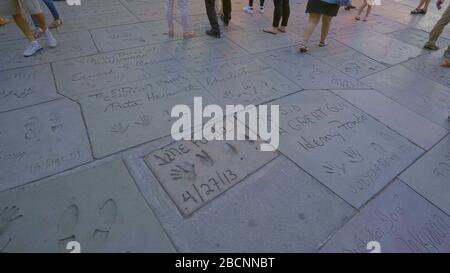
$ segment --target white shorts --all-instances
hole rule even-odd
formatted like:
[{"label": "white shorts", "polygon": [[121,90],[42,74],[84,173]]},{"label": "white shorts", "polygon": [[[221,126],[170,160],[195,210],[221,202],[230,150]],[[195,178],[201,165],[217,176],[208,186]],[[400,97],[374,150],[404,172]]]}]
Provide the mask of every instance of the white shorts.
[{"label": "white shorts", "polygon": [[31,14],[35,14],[42,13],[38,0],[3,0],[1,1],[0,2],[0,15],[6,16],[10,15],[14,15],[22,13],[24,11],[27,13]]}]

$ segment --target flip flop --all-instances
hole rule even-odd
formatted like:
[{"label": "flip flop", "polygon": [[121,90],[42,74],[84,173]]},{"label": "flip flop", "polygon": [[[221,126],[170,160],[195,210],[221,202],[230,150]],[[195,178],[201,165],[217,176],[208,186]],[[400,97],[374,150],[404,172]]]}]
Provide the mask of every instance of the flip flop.
[{"label": "flip flop", "polygon": [[409,13],[415,15],[416,15],[420,13],[420,9],[417,9],[417,8],[413,10]]},{"label": "flip flop", "polygon": [[324,47],[328,45],[328,43],[326,42],[319,42],[318,46],[320,47]]},{"label": "flip flop", "polygon": [[282,33],[286,33],[286,29],[284,29],[280,27],[279,29],[278,27],[278,31]]},{"label": "flip flop", "polygon": [[270,29],[266,28],[265,27],[262,31],[266,33],[267,33],[275,35],[278,33]]}]

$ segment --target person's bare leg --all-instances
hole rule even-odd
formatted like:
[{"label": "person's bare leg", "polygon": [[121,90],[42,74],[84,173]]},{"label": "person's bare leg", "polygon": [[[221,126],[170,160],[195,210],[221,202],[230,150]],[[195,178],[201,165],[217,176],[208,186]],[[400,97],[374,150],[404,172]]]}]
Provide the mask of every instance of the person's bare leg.
[{"label": "person's bare leg", "polygon": [[424,6],[425,2],[426,1],[428,0],[420,0],[420,2],[417,8],[415,9],[419,10],[423,7],[421,6]]},{"label": "person's bare leg", "polygon": [[314,13],[310,13],[309,16],[308,22],[304,32],[303,43],[306,44],[309,42],[311,36],[320,20],[321,16],[321,14]]},{"label": "person's bare leg", "polygon": [[327,45],[326,40],[327,36],[329,32],[331,22],[332,18],[331,16],[323,15],[322,18],[322,24],[320,41],[320,45],[325,46]]},{"label": "person's bare leg", "polygon": [[365,17],[364,17],[363,21],[367,21],[367,19],[371,11],[372,7],[373,6],[368,5]]},{"label": "person's bare leg", "polygon": [[39,28],[43,30],[43,31],[47,30],[47,26],[44,13],[39,13],[37,14],[32,14],[33,18],[35,19],[38,24]]},{"label": "person's bare leg", "polygon": [[27,21],[25,17],[21,14],[16,14],[18,15],[13,15],[13,18],[18,27],[19,27],[26,37],[30,42],[34,41],[35,39]]},{"label": "person's bare leg", "polygon": [[359,9],[357,15],[355,18],[356,20],[360,20],[360,17],[362,13],[367,5],[367,3],[365,0],[363,4]]}]

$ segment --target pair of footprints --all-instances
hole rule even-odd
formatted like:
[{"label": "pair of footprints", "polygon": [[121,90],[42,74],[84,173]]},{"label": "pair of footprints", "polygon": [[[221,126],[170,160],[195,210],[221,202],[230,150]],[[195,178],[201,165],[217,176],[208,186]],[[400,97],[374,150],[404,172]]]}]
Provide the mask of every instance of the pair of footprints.
[{"label": "pair of footprints", "polygon": [[[96,223],[95,228],[90,236],[92,242],[96,245],[101,245],[108,239],[110,230],[116,219],[117,215],[117,206],[116,202],[112,199],[108,199],[99,209]],[[78,206],[75,203],[67,207],[59,220],[57,228],[58,228],[58,232],[61,239],[59,241],[59,252],[67,252],[66,246],[72,241],[77,241],[76,234],[75,236],[76,230],[75,232],[80,216],[80,212]]]}]

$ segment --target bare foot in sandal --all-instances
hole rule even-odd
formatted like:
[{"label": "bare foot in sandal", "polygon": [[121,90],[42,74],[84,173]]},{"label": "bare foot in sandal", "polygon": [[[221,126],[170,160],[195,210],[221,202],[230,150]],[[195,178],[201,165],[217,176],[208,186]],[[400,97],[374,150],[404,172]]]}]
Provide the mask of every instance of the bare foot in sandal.
[{"label": "bare foot in sandal", "polygon": [[355,17],[355,20],[359,21],[361,19],[359,15]]},{"label": "bare foot in sandal", "polygon": [[169,30],[168,32],[168,36],[172,38],[176,35],[175,34],[174,30]]},{"label": "bare foot in sandal", "polygon": [[302,53],[306,53],[309,49],[307,43],[303,42],[300,46],[299,48],[299,52]]},{"label": "bare foot in sandal", "polygon": [[282,26],[278,28],[278,31],[282,33],[286,33],[286,27],[284,26]]},{"label": "bare foot in sandal", "polygon": [[63,24],[61,19],[55,19],[51,24],[50,22],[49,28],[52,29],[57,28]]},{"label": "bare foot in sandal", "polygon": [[324,47],[328,45],[329,44],[325,41],[320,41],[318,45],[320,47]]},{"label": "bare foot in sandal", "polygon": [[195,37],[195,33],[193,32],[186,32],[183,34],[183,38],[185,39],[189,39]]}]

